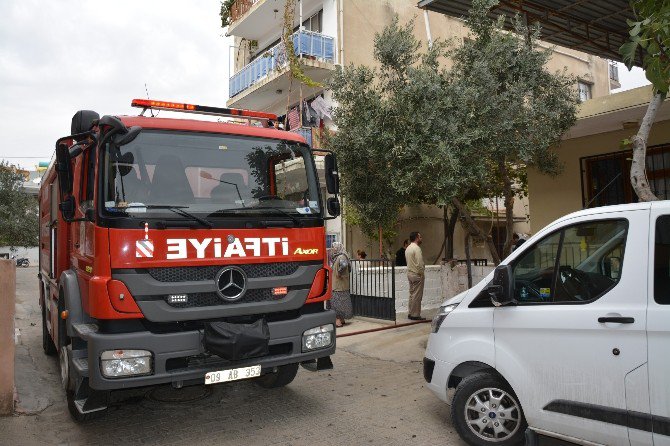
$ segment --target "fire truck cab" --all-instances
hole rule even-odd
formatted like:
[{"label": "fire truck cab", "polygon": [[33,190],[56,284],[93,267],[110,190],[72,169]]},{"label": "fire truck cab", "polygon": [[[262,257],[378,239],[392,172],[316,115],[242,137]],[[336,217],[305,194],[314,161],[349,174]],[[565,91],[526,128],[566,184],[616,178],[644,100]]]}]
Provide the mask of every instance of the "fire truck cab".
[{"label": "fire truck cab", "polygon": [[[331,292],[323,221],[339,215],[339,182],[334,154],[322,152],[327,195],[320,188],[314,153],[298,134],[271,128],[277,116],[264,113],[149,100],[133,100],[133,105],[144,109],[140,116],[103,116],[91,111],[80,111],[73,117],[71,134],[56,141],[56,157],[44,175],[40,192],[40,301],[45,354],[58,355],[70,413],[77,422],[104,413],[113,390],[168,383],[176,387],[252,378],[260,385],[268,388],[285,386],[295,378],[300,363],[310,370],[333,368],[329,356],[335,352],[334,312],[323,307]],[[234,117],[246,124],[142,116],[148,110],[168,110]]]}]

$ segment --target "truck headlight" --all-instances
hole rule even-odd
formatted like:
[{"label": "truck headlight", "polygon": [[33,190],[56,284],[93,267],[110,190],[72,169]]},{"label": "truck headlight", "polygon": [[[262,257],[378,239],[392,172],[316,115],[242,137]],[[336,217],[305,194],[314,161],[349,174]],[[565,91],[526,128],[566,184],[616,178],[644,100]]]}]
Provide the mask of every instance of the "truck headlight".
[{"label": "truck headlight", "polygon": [[109,351],[104,351],[101,355],[101,369],[102,375],[108,378],[112,378],[134,376],[151,374],[152,370],[152,352],[144,350],[113,350]]},{"label": "truck headlight", "polygon": [[333,343],[334,335],[334,328],[333,324],[327,324],[307,330],[302,334],[302,352],[308,352],[314,350],[330,347]]},{"label": "truck headlight", "polygon": [[433,319],[431,323],[431,332],[436,333],[439,329],[446,316],[458,306],[458,304],[452,304],[446,305],[440,307],[438,312]]}]

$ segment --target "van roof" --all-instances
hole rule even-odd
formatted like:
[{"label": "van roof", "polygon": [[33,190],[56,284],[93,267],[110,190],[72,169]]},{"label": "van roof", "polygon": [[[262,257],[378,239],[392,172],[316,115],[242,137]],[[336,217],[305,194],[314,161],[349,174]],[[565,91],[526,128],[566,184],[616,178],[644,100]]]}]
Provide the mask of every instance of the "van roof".
[{"label": "van roof", "polygon": [[628,204],[612,205],[590,208],[580,210],[566,215],[557,220],[557,222],[581,216],[594,215],[606,213],[633,211],[649,209],[652,204],[649,202],[643,202],[639,203],[632,203]]},{"label": "van roof", "polygon": [[136,116],[118,116],[126,126],[139,126],[146,129],[177,130],[238,135],[290,141],[301,143],[306,143],[305,139],[300,135],[294,132],[262,127],[258,127],[246,125],[229,123],[186,119],[163,118]]},{"label": "van roof", "polygon": [[670,209],[670,200],[658,200],[660,201],[635,203],[597,207],[585,209],[568,214],[558,219],[549,225],[548,227],[576,217],[612,213],[646,210],[653,208]]}]

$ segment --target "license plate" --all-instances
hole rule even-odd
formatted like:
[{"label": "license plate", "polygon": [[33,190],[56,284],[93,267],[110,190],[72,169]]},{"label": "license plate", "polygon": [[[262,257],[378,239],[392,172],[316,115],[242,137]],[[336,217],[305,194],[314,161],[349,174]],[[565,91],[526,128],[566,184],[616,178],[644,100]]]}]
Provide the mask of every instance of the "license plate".
[{"label": "license plate", "polygon": [[245,367],[227,370],[208,372],[205,376],[205,384],[213,384],[232,381],[252,378],[260,376],[261,372],[261,368],[260,364],[255,366]]}]

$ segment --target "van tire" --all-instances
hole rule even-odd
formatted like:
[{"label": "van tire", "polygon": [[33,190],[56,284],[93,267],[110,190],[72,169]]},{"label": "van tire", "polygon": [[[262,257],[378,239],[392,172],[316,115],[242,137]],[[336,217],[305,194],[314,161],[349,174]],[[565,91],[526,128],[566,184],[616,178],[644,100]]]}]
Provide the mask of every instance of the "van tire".
[{"label": "van tire", "polygon": [[[451,406],[451,415],[452,423],[462,439],[472,446],[506,446],[523,445],[525,432],[527,425],[522,409],[517,397],[507,382],[495,375],[485,372],[479,372],[463,378],[457,386]],[[501,429],[506,428],[511,430],[509,435],[506,439],[504,434],[493,430],[493,423]],[[481,410],[466,409],[466,407],[474,407],[477,398],[483,402]],[[497,404],[486,399],[487,395],[492,395],[496,398],[500,398],[503,404]],[[488,412],[487,415],[476,418],[479,411]],[[470,422],[476,419],[481,419],[483,423],[478,425]],[[499,421],[506,413],[508,418],[503,422]],[[500,406],[505,407],[506,411],[500,411]],[[494,409],[492,405],[499,406]],[[499,435],[497,439],[492,436]],[[481,424],[487,427],[481,428]],[[516,417],[516,423],[513,422]],[[479,433],[474,431],[478,429]]]},{"label": "van tire", "polygon": [[260,377],[255,380],[258,385],[264,388],[268,389],[284,387],[292,382],[297,375],[299,364],[295,363],[296,364],[290,364],[279,366],[276,372],[269,373]]}]

